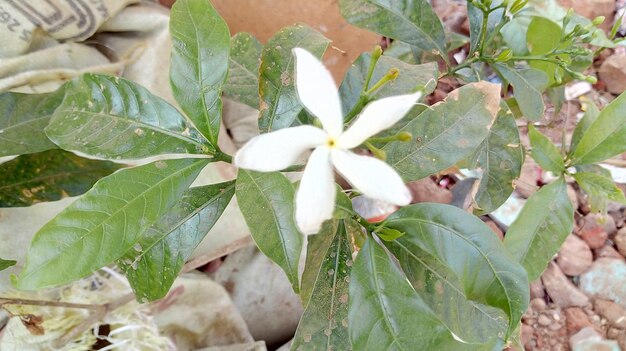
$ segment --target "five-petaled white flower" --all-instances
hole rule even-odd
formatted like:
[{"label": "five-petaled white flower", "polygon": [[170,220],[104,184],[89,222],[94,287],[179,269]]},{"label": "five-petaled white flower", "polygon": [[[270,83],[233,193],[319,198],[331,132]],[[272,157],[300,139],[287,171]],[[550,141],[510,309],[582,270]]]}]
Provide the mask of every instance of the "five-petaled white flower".
[{"label": "five-petaled white flower", "polygon": [[296,197],[296,222],[300,230],[305,234],[316,234],[325,220],[332,218],[336,194],[333,167],[356,189],[368,197],[403,206],[410,203],[411,195],[400,176],[386,163],[373,157],[357,155],[348,150],[358,146],[370,137],[395,124],[406,114],[421,96],[421,92],[384,98],[368,104],[354,123],[344,133],[342,110],[337,88],[329,71],[310,52],[297,47],[293,52],[296,59],[296,89],[303,106],[322,123],[323,129],[308,125],[286,128],[254,137],[235,154],[234,163],[237,167],[264,172],[283,170],[296,162],[308,151],[313,149],[303,173]]}]

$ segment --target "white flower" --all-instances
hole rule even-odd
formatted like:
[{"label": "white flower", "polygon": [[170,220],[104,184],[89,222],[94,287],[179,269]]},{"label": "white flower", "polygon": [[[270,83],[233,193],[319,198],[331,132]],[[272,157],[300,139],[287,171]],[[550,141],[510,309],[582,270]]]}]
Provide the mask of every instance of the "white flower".
[{"label": "white flower", "polygon": [[307,125],[282,129],[255,137],[243,146],[235,155],[234,164],[241,168],[265,172],[283,170],[296,162],[308,151],[313,149],[306,166],[296,196],[296,222],[300,230],[305,234],[316,234],[325,220],[332,218],[336,194],[333,167],[356,189],[368,197],[403,206],[410,203],[411,195],[400,176],[386,163],[373,157],[363,156],[352,153],[349,149],[356,147],[370,137],[395,124],[406,114],[421,96],[420,92],[381,99],[368,104],[354,123],[344,133],[341,103],[337,88],[329,71],[309,52],[300,48],[293,49],[296,60],[296,89],[302,103],[309,112],[321,121],[323,129]]}]

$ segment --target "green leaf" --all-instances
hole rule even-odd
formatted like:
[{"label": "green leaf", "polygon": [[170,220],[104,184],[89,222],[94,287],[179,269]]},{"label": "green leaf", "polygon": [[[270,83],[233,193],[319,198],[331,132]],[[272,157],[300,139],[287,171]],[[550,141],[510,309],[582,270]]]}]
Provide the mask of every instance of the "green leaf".
[{"label": "green leaf", "polygon": [[299,292],[298,266],[303,243],[303,236],[296,227],[294,216],[294,187],[285,176],[278,172],[265,173],[248,171],[240,169],[238,175],[236,189],[237,200],[241,211],[251,232],[252,237],[261,251],[284,270],[295,292]]},{"label": "green leaf", "polygon": [[81,152],[88,155],[108,159],[137,159],[162,154],[198,154],[207,152],[205,140],[175,108],[137,84],[121,78],[92,74],[86,74],[71,81],[66,87],[66,95],[64,101],[55,112],[48,126],[45,130],[48,137],[63,149]]},{"label": "green leaf", "polygon": [[[599,213],[605,215],[607,214],[608,199],[600,192],[595,192],[587,192],[588,197],[587,201],[592,212]],[[579,165],[575,167],[577,173],[593,173],[601,177],[612,181],[612,176],[611,172],[607,169],[599,165],[595,164],[589,164],[585,165]]]},{"label": "green leaf", "polygon": [[[483,11],[468,1],[467,4],[467,11],[470,29],[470,53],[473,53],[478,50],[477,46],[483,33],[482,22],[483,24],[484,15]],[[486,31],[486,36],[492,33],[501,20],[504,9],[500,8],[492,11],[492,9],[501,5],[503,0],[496,0],[489,5],[491,11],[488,16]]]},{"label": "green leaf", "polygon": [[[407,233],[394,242],[412,252],[412,248],[419,249],[436,259],[452,273],[451,280],[458,279],[458,284],[468,299],[497,308],[505,312],[509,319],[508,328],[505,339],[509,336],[519,323],[521,316],[526,310],[529,300],[528,281],[525,270],[510,257],[497,237],[486,224],[476,217],[454,206],[429,203],[423,203],[402,208],[390,216],[386,222],[387,226]],[[451,318],[449,327],[459,324]],[[471,336],[472,331],[460,332]],[[450,317],[455,318],[452,311]]]},{"label": "green leaf", "polygon": [[17,261],[13,260],[5,260],[1,258],[0,259],[0,271],[4,270],[12,266],[16,265]]},{"label": "green leaf", "polygon": [[562,174],[565,170],[564,160],[558,148],[544,135],[539,132],[533,125],[528,125],[528,133],[532,149],[531,150],[531,156],[537,163],[540,166],[545,170],[550,171],[556,174]]},{"label": "green leaf", "polygon": [[[453,271],[443,263],[435,256],[431,255],[409,238],[401,242],[397,241],[387,245],[390,250],[397,258],[412,285],[420,296],[450,330],[461,340],[471,345],[474,350],[502,350],[503,341],[508,325],[508,319],[506,314],[500,309],[474,301],[465,291],[461,282]],[[472,321],[471,325],[467,324],[468,319]]]},{"label": "green leaf", "polygon": [[626,93],[623,93],[605,107],[584,133],[577,146],[570,156],[572,165],[587,164],[599,162],[619,154],[626,152],[626,112]]},{"label": "green leaf", "polygon": [[504,244],[513,257],[525,267],[530,281],[537,280],[558,251],[565,239],[571,232],[574,222],[573,218],[574,210],[572,204],[567,195],[565,180],[561,177],[552,183],[543,187],[530,197],[515,221],[509,227],[504,240]]},{"label": "green leaf", "polygon": [[[526,36],[529,53],[533,56],[543,56],[550,53],[559,46],[566,47],[571,44],[562,42],[562,29],[558,24],[544,17],[538,16],[534,16],[529,23]],[[554,63],[534,60],[529,62],[530,66],[539,70],[545,73],[548,79],[548,86],[556,84],[555,75],[563,76],[564,72],[559,66]],[[569,55],[562,55],[561,58],[569,58]]]},{"label": "green leaf", "polygon": [[259,83],[258,74],[259,70],[262,45],[255,37],[248,33],[241,32],[234,35],[231,39],[228,77],[226,83],[223,88],[225,96],[245,104],[255,109],[259,109]]},{"label": "green leaf", "polygon": [[262,52],[261,59],[259,84],[260,106],[259,127],[262,133],[288,127],[293,123],[300,112],[303,108],[296,93],[294,72],[295,60],[291,49],[298,47],[306,49],[320,59],[330,42],[320,33],[305,25],[299,24],[282,29],[274,35],[265,46]]},{"label": "green leaf", "polygon": [[208,0],[179,0],[172,7],[170,17],[170,31],[172,39],[172,49],[170,71],[170,82],[174,97],[182,109],[193,122],[198,129],[209,141],[213,147],[217,148],[217,140],[220,128],[222,108],[221,94],[222,86],[226,81],[228,70],[230,43],[230,35],[228,26]]},{"label": "green leaf", "polygon": [[133,248],[127,251],[117,263],[126,275],[138,301],[153,301],[164,297],[171,287],[186,262],[190,257],[194,250],[221,216],[235,192],[235,181],[204,186],[190,189],[185,192],[180,200],[162,217],[153,225],[144,232]]},{"label": "green leaf", "polygon": [[590,102],[586,104],[587,108],[581,120],[577,124],[574,130],[571,138],[570,149],[570,154],[575,151],[581,139],[590,127],[600,114],[600,111],[597,106],[594,102],[590,101]]},{"label": "green leaf", "polygon": [[337,189],[336,200],[335,208],[333,213],[333,217],[337,219],[343,219],[353,217],[354,213],[351,200],[346,193],[344,193],[342,188],[337,185]]},{"label": "green leaf", "polygon": [[383,51],[383,56],[386,56],[398,59],[404,62],[411,64],[416,64],[415,56],[413,54],[412,49],[410,45],[401,41],[394,41]]},{"label": "green leaf", "polygon": [[510,47],[513,51],[514,55],[518,55],[520,56],[528,54],[526,37],[527,29],[531,19],[529,16],[521,16],[517,15],[506,24],[502,28],[500,32],[502,34],[503,38],[509,48]]},{"label": "green leaf", "polygon": [[474,197],[476,203],[481,214],[492,212],[498,208],[507,200],[514,190],[513,181],[519,178],[524,160],[524,149],[521,144],[519,133],[513,114],[507,109],[501,109],[487,137],[478,150],[477,160],[483,172],[478,189]]},{"label": "green leaf", "polygon": [[22,154],[39,152],[57,148],[55,144],[51,142],[45,134],[44,129],[48,124],[52,115],[63,99],[65,90],[61,88],[55,92],[47,94],[26,94],[7,92],[0,95],[0,156],[17,155]]},{"label": "green leaf", "polygon": [[[415,65],[409,64],[389,56],[381,56],[377,63],[370,82],[370,87],[388,73],[391,68],[395,68],[399,70],[399,75],[393,82],[384,86],[375,92],[371,97],[377,99],[396,95],[409,94],[415,92],[418,87],[424,87],[424,96],[433,92],[436,85],[438,70],[437,64],[433,62],[420,65]],[[349,70],[346,74],[342,83],[339,89],[344,115],[348,114],[356,104],[364,87],[371,59],[371,53],[363,53],[354,62]]]},{"label": "green leaf", "polygon": [[70,282],[84,277],[119,258],[132,247],[140,238],[142,233],[166,213],[175,203],[209,161],[205,159],[179,159],[159,161],[138,167],[122,170],[98,181],[92,189],[65,209],[37,232],[31,243],[25,265],[15,284],[19,289],[32,290]]},{"label": "green leaf", "polygon": [[[303,306],[307,305],[312,293],[322,263],[326,257],[326,254],[332,243],[338,230],[339,223],[338,219],[324,222],[320,231],[318,234],[309,236],[307,239],[307,250],[305,267],[302,274],[300,288],[300,296]],[[349,219],[343,222],[344,223],[350,221]]]},{"label": "green leaf", "polygon": [[537,69],[532,68],[526,69],[515,69],[502,64],[497,64],[493,66],[503,77],[507,81],[513,86],[515,99],[517,100],[520,110],[527,119],[534,121],[540,120],[543,116],[545,106],[542,93],[548,86],[548,78],[545,73]]},{"label": "green leaf", "polygon": [[382,246],[370,236],[356,258],[350,277],[348,323],[353,349],[361,351],[398,350],[464,350],[464,345],[455,341],[451,333],[419,296]]},{"label": "green leaf", "polygon": [[545,54],[550,52],[561,44],[561,35],[562,31],[560,26],[556,23],[544,17],[537,16],[533,16],[528,26],[527,35],[526,34],[528,49],[531,55],[536,55]]},{"label": "green leaf", "polygon": [[39,202],[56,201],[69,196],[81,195],[90,189],[98,179],[107,176],[123,166],[112,162],[93,160],[80,157],[66,151],[56,149],[33,154],[22,155],[10,161],[0,164],[0,172],[3,176],[0,180],[0,207],[15,207],[30,206]]},{"label": "green leaf", "polygon": [[[341,220],[335,233],[325,233],[327,237],[331,237],[331,246],[323,252],[323,260],[318,268],[312,292],[300,321],[290,350],[325,350],[329,351],[336,350],[351,350],[348,332],[348,305],[349,279],[352,263],[352,251],[350,241],[344,224]],[[322,235],[318,234],[310,238]]]},{"label": "green leaf", "polygon": [[450,167],[472,154],[488,135],[491,126],[497,113],[500,100],[500,89],[499,85],[483,82],[466,85],[450,93],[444,101],[433,106],[403,126],[398,130],[409,132],[415,138],[415,142],[392,142],[384,146],[383,150],[388,154],[387,162],[396,169],[405,181],[416,180]]},{"label": "green leaf", "polygon": [[350,23],[358,27],[365,28],[390,38],[408,43],[423,51],[438,51],[438,55],[446,56],[446,44],[444,28],[439,18],[434,11],[427,0],[340,0],[339,4],[342,16]]},{"label": "green leaf", "polygon": [[586,172],[578,172],[572,175],[572,176],[584,191],[591,196],[601,197],[607,199],[618,202],[622,204],[626,204],[626,198],[621,189],[617,187],[612,179],[596,173]]}]

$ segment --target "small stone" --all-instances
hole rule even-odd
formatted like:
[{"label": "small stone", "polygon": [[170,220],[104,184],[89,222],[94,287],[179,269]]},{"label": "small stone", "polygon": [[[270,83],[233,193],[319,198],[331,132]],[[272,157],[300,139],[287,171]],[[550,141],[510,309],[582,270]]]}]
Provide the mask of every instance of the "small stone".
[{"label": "small stone", "polygon": [[547,316],[543,314],[541,314],[538,318],[537,322],[541,325],[546,326],[551,325],[553,321]]},{"label": "small stone", "polygon": [[521,327],[521,339],[523,346],[527,349],[531,349],[534,345],[533,337],[534,331],[534,329],[530,326],[526,324],[522,324]]},{"label": "small stone", "polygon": [[586,295],[579,291],[554,262],[551,262],[548,266],[547,270],[542,274],[542,280],[548,294],[557,306],[564,308],[575,306],[581,307],[589,304],[589,299]]},{"label": "small stone", "polygon": [[591,265],[593,260],[593,256],[591,250],[584,240],[582,240],[576,236],[569,234],[559,252],[557,259],[557,263],[561,269],[566,275],[573,276],[577,276],[585,272]]},{"label": "small stone", "polygon": [[609,244],[604,244],[606,245],[601,248],[596,250],[594,250],[595,257],[598,258],[604,257],[609,258],[613,258],[617,259],[624,260],[624,258],[613,246]]},{"label": "small stone", "polygon": [[607,338],[615,340],[617,340],[624,331],[617,328],[612,327],[607,330]]},{"label": "small stone", "polygon": [[579,235],[588,245],[590,248],[597,249],[601,248],[605,243],[608,238],[608,234],[604,230],[602,227],[597,227],[587,230],[581,231]]},{"label": "small stone", "polygon": [[543,298],[535,298],[530,301],[530,304],[529,304],[532,309],[539,312],[544,310],[546,307],[546,303]]},{"label": "small stone", "polygon": [[485,220],[484,223],[487,224],[500,240],[503,240],[504,238],[504,234],[502,230],[500,228],[494,221],[490,220]]},{"label": "small stone", "polygon": [[624,227],[619,230],[616,235],[614,239],[613,239],[617,248],[619,252],[622,256],[626,257],[626,227]]},{"label": "small stone", "polygon": [[541,279],[536,279],[535,281],[530,284],[530,298],[532,299],[539,298],[544,299],[545,295],[545,290],[542,282]]},{"label": "small stone", "polygon": [[621,351],[616,341],[603,339],[601,335],[591,327],[584,328],[574,335],[570,337],[570,340],[569,340],[572,351]]},{"label": "small stone", "polygon": [[626,284],[623,283],[626,281],[626,262],[622,259],[602,258],[595,260],[589,270],[580,276],[580,281],[579,285],[581,290],[588,295],[612,301],[626,308]]},{"label": "small stone", "polygon": [[608,300],[600,299],[596,299],[594,303],[595,310],[607,320],[611,326],[622,329],[626,329],[626,310],[620,305]]},{"label": "small stone", "polygon": [[572,307],[564,310],[566,321],[566,327],[568,335],[572,335],[576,333],[587,326],[591,326],[591,323],[588,318],[586,313],[582,309],[578,307]]},{"label": "small stone", "polygon": [[572,185],[568,184],[567,187],[567,194],[569,198],[572,203],[573,207],[575,210],[578,209],[579,206],[577,193],[575,189],[574,189]]},{"label": "small stone", "polygon": [[602,64],[598,71],[599,77],[606,85],[608,91],[614,94],[619,94],[625,90],[626,90],[626,55],[622,55],[614,54],[607,58]]},{"label": "small stone", "polygon": [[407,185],[412,194],[412,203],[429,202],[448,204],[452,201],[452,192],[445,188],[440,187],[430,178],[428,177],[420,180],[409,182]]}]

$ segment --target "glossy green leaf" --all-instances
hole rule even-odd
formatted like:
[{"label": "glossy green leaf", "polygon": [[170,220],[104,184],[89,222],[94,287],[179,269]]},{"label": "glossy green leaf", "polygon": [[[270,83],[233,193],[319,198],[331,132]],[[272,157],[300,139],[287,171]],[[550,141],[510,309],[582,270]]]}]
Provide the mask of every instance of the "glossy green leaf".
[{"label": "glossy green leaf", "polygon": [[352,217],[354,213],[351,200],[346,193],[344,193],[341,187],[337,185],[337,191],[335,209],[333,215],[334,218],[339,219],[343,219]]},{"label": "glossy green leaf", "polygon": [[542,93],[548,85],[548,78],[545,73],[539,70],[531,68],[527,69],[515,69],[502,64],[496,64],[494,67],[502,76],[506,80],[513,86],[513,92],[521,111],[526,118],[532,121],[538,121],[543,117],[545,106]]},{"label": "glossy green leaf", "polygon": [[[468,1],[467,4],[467,11],[470,30],[470,52],[472,53],[478,50],[477,44],[478,45],[483,34],[483,23],[484,15],[483,11]],[[501,5],[503,1],[501,0],[491,1],[490,8],[491,11],[488,16],[486,29],[484,28],[485,34],[484,32],[485,38],[495,30],[495,28],[501,20],[504,9],[500,8],[495,10],[491,10]]]},{"label": "glossy green leaf", "polygon": [[[409,94],[415,92],[418,87],[424,89],[424,96],[433,92],[438,73],[438,68],[436,63],[432,62],[420,65],[412,65],[395,58],[386,56],[381,56],[377,63],[370,82],[370,87],[386,75],[391,68],[395,68],[399,70],[399,76],[391,83],[386,85],[374,93],[372,98],[377,99],[396,95]],[[356,59],[347,73],[339,89],[344,115],[346,115],[356,104],[364,87],[371,59],[371,53],[364,53]]]},{"label": "glossy green leaf", "polygon": [[540,54],[546,54],[558,47],[561,42],[561,28],[558,24],[547,18],[538,16],[533,16],[528,26],[527,35],[527,43],[529,52],[533,55]]},{"label": "glossy green leaf", "polygon": [[69,196],[81,195],[87,191],[101,178],[107,176],[123,166],[112,162],[93,160],[80,157],[66,151],[55,149],[38,153],[23,155],[4,163],[0,164],[0,172],[3,176],[0,180],[0,207],[16,207],[29,206],[41,202],[56,201]]},{"label": "glossy green leaf", "polygon": [[413,54],[412,49],[410,45],[401,41],[394,41],[383,51],[383,56],[386,56],[398,59],[404,62],[411,64],[416,64],[415,56]]},{"label": "glossy green leaf", "polygon": [[255,37],[248,33],[241,32],[234,35],[231,39],[228,77],[223,89],[225,96],[245,104],[255,109],[259,109],[259,81],[258,74],[259,70],[262,45]]},{"label": "glossy green leaf", "polygon": [[48,126],[45,130],[48,137],[63,149],[81,152],[88,155],[108,159],[137,159],[162,154],[197,154],[207,152],[205,141],[193,127],[190,122],[173,107],[166,102],[135,83],[121,78],[92,74],[86,74],[71,81],[66,87],[66,96],[62,104],[55,112]]},{"label": "glossy green leaf", "polygon": [[305,25],[299,24],[282,29],[274,35],[265,46],[262,52],[259,73],[260,114],[259,125],[261,132],[267,132],[291,126],[303,108],[296,93],[294,71],[295,73],[295,58],[291,49],[298,47],[306,49],[320,59],[330,42],[320,33]]},{"label": "glossy green leaf", "polygon": [[328,351],[339,350],[351,350],[348,332],[348,299],[350,276],[352,261],[352,251],[350,241],[342,220],[337,227],[336,233],[324,233],[331,238],[331,246],[323,252],[323,260],[318,269],[313,289],[299,324],[291,346],[291,350],[324,350]]},{"label": "glossy green leaf", "polygon": [[526,37],[527,29],[531,19],[529,16],[520,16],[516,16],[503,26],[500,32],[508,47],[510,47],[513,51],[514,55],[524,55],[528,54]]},{"label": "glossy green leaf", "polygon": [[[453,333],[460,339],[472,346],[472,350],[502,350],[503,341],[508,325],[508,317],[502,310],[473,300],[464,290],[463,285],[454,272],[437,258],[424,250],[409,237],[405,240],[395,242],[386,245],[399,261],[402,268],[416,291],[424,301]],[[469,319],[472,323],[468,324]]]},{"label": "glossy green leaf", "polygon": [[405,42],[423,51],[435,51],[446,56],[446,45],[444,28],[440,20],[427,0],[339,0],[340,12],[348,22],[358,27],[365,28],[390,38]]},{"label": "glossy green leaf", "polygon": [[439,103],[412,119],[398,130],[411,133],[415,142],[392,142],[384,146],[383,150],[387,153],[387,162],[398,171],[405,181],[416,180],[450,167],[472,154],[488,135],[491,126],[499,109],[500,95],[500,86],[485,82],[479,82],[466,85],[450,93],[444,101]]},{"label": "glossy green leaf", "polygon": [[588,172],[578,172],[572,175],[572,176],[584,191],[591,196],[597,196],[624,204],[626,204],[626,198],[621,189],[617,187],[615,183],[612,179],[596,173]]},{"label": "glossy green leaf", "polygon": [[626,93],[623,93],[604,108],[584,133],[577,146],[570,156],[572,165],[587,164],[599,162],[619,154],[626,152]]},{"label": "glossy green leaf", "polygon": [[249,171],[239,169],[236,188],[236,194],[239,206],[254,240],[261,251],[284,270],[295,292],[299,292],[298,266],[303,243],[303,236],[296,227],[294,213],[294,197],[295,191],[293,186],[285,176],[278,172],[264,173]]},{"label": "glossy green leaf", "polygon": [[196,247],[202,240],[220,217],[233,196],[235,191],[235,181],[193,188],[186,191],[178,202],[162,217],[154,224],[144,232],[133,248],[127,251],[117,262],[126,275],[138,301],[153,301],[164,297],[171,287],[186,262],[190,257]]},{"label": "glossy green leaf", "polygon": [[518,129],[513,114],[507,109],[501,109],[488,135],[479,148],[477,154],[477,160],[483,172],[478,189],[474,197],[477,207],[477,212],[482,214],[492,212],[498,208],[507,200],[514,190],[513,181],[519,178],[524,160],[524,149],[521,143]]},{"label": "glossy green leaf", "polygon": [[48,124],[52,115],[63,99],[65,90],[61,88],[55,92],[47,94],[25,94],[8,92],[0,94],[0,156],[17,155],[22,154],[39,152],[57,148],[55,144],[51,142],[45,134],[44,129]]},{"label": "glossy green leaf", "polygon": [[[528,281],[525,270],[506,252],[502,243],[486,224],[476,217],[454,206],[429,203],[422,203],[403,208],[391,215],[385,223],[388,227],[403,231],[405,235],[395,241],[412,252],[411,248],[420,249],[437,260],[454,274],[450,279],[462,289],[462,293],[470,300],[497,308],[505,312],[509,318],[506,339],[519,323],[521,316],[526,310],[529,300]],[[450,312],[449,327],[456,326],[461,327],[454,312]],[[462,334],[466,334],[475,341],[482,332],[477,331],[458,331]],[[451,330],[456,333],[456,328]]]},{"label": "glossy green leaf", "polygon": [[578,145],[581,139],[590,127],[600,114],[600,111],[594,102],[590,101],[590,102],[586,104],[587,108],[581,120],[577,124],[574,130],[571,138],[570,149],[570,154],[574,152]]},{"label": "glossy green leaf", "polygon": [[220,126],[222,109],[221,94],[222,87],[226,80],[229,62],[230,36],[228,26],[208,0],[178,0],[172,7],[170,17],[170,31],[172,39],[172,49],[170,71],[170,82],[174,96],[179,105],[203,135],[208,139],[212,146],[216,147]]},{"label": "glossy green leaf", "polygon": [[369,237],[357,257],[350,276],[348,321],[350,337],[353,349],[361,351],[398,350],[460,350],[469,349],[464,345],[455,341],[451,333],[419,296],[407,280],[403,273],[396,265],[385,249],[372,238]]},{"label": "glossy green leaf", "polygon": [[[303,306],[307,305],[312,293],[320,268],[333,241],[337,232],[340,221],[337,220],[325,221],[320,231],[318,234],[309,236],[307,238],[307,250],[305,266],[301,277],[300,292],[299,296],[302,302]],[[350,220],[348,218],[343,225]]]},{"label": "glossy green leaf", "polygon": [[[569,43],[562,43],[562,29],[558,24],[547,18],[539,16],[534,16],[529,23],[526,36],[529,53],[533,56],[540,56],[548,54],[552,52],[560,46],[569,46]],[[563,76],[564,72],[559,66],[553,63],[544,61],[533,60],[529,62],[530,66],[539,70],[545,73],[548,80],[548,86],[556,84],[555,75]],[[567,55],[560,55],[561,58],[567,58]]]},{"label": "glossy green leaf", "polygon": [[17,261],[13,260],[5,260],[1,258],[0,259],[0,271],[4,270],[15,265],[16,265]]},{"label": "glossy green leaf", "polygon": [[530,197],[515,221],[509,227],[504,240],[504,244],[513,257],[525,267],[530,281],[537,280],[558,251],[565,239],[571,232],[574,221],[573,217],[574,211],[572,204],[567,195],[566,181],[562,177],[543,187]]},{"label": "glossy green leaf", "polygon": [[[592,212],[598,213],[603,215],[607,215],[608,203],[608,198],[600,192],[586,192],[587,196],[587,201]],[[577,173],[592,173],[609,180],[612,181],[612,176],[611,172],[607,169],[599,165],[595,164],[588,164],[584,165],[579,165],[575,167]]]},{"label": "glossy green leaf", "polygon": [[528,125],[528,134],[531,145],[531,156],[537,163],[540,166],[545,170],[550,171],[556,174],[560,174],[565,171],[564,160],[558,148],[544,135],[539,132],[533,125]]},{"label": "glossy green leaf", "polygon": [[136,244],[143,233],[172,207],[209,161],[206,159],[179,159],[159,161],[134,168],[122,170],[98,181],[92,189],[65,209],[37,232],[30,245],[25,266],[15,284],[20,289],[33,290],[74,281],[84,277],[119,258]]}]

